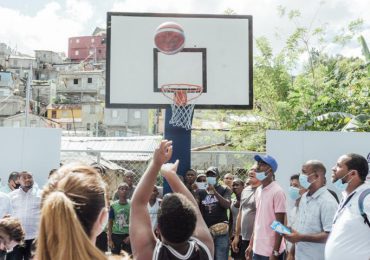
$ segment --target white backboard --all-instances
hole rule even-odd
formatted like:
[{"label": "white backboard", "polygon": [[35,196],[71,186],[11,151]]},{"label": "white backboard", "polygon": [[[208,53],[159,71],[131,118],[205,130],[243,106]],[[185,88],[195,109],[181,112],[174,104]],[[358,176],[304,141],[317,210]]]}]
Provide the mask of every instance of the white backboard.
[{"label": "white backboard", "polygon": [[[239,15],[207,15],[173,14],[133,13],[111,13],[107,16],[107,54],[106,87],[106,107],[111,108],[127,108],[131,107],[144,108],[156,108],[165,107],[172,102],[161,94],[160,88],[163,84],[178,83],[183,83],[199,85],[203,86],[203,93],[195,102],[197,108],[217,109],[222,108],[245,109],[251,109],[253,105],[252,70],[252,17]],[[177,22],[182,26],[185,34],[185,48],[180,52],[173,55],[167,55],[159,52],[154,43],[154,37],[157,27],[164,22]]]}]

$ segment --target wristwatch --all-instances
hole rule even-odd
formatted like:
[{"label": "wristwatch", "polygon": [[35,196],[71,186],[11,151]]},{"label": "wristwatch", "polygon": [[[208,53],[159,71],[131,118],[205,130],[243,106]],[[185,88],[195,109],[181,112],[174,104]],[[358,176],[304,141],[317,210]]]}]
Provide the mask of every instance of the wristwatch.
[{"label": "wristwatch", "polygon": [[273,250],[273,255],[275,256],[279,256],[279,251],[275,250]]}]

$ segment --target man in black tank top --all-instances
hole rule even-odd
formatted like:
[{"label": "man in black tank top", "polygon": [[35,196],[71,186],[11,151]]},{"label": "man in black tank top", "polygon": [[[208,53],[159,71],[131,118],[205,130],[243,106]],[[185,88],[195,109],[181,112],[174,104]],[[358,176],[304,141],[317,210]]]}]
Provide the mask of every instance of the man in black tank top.
[{"label": "man in black tank top", "polygon": [[[165,164],[172,156],[172,141],[163,140],[158,148],[154,152],[153,160],[139,182],[133,195],[131,203],[130,228],[130,236],[133,255],[133,259],[140,260],[159,259],[163,260],[168,259],[174,260],[179,259],[184,259],[201,260],[205,259],[212,260],[214,249],[212,238],[197,206],[197,203],[191,193],[181,181],[176,173],[178,161],[174,164]],[[150,198],[152,189],[156,181],[157,175],[159,171],[169,184],[172,190],[177,193],[166,195],[161,204],[158,214],[158,229],[161,237],[161,241],[157,240],[153,233],[147,208],[147,204]]]}]

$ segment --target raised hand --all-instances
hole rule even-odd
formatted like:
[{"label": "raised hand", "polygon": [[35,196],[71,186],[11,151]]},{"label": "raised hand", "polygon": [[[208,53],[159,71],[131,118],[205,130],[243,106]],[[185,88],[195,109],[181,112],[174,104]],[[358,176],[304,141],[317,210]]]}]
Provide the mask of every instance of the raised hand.
[{"label": "raised hand", "polygon": [[158,165],[161,166],[169,160],[172,156],[173,149],[172,148],[172,141],[164,140],[162,140],[159,146],[155,149],[153,157],[153,162]]},{"label": "raised hand", "polygon": [[170,174],[175,174],[177,173],[177,169],[179,164],[179,160],[175,160],[177,161],[174,163],[169,163],[163,164],[160,171],[163,177],[165,177],[169,175]]}]

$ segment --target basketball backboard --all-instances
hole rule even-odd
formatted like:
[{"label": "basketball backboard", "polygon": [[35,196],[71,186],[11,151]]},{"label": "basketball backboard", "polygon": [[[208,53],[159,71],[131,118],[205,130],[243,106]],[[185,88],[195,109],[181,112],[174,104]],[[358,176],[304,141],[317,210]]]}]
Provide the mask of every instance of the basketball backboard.
[{"label": "basketball backboard", "polygon": [[[106,107],[111,108],[163,108],[172,102],[162,94],[160,89],[163,84],[184,83],[203,86],[203,94],[196,100],[196,108],[211,109],[251,109],[253,105],[252,70],[252,17],[244,15],[211,15],[189,14],[121,13],[109,12],[107,18],[107,59],[106,82]],[[185,35],[185,48],[180,52],[173,55],[162,54],[155,46],[154,37],[157,27],[164,22],[176,22],[183,27]]]}]

